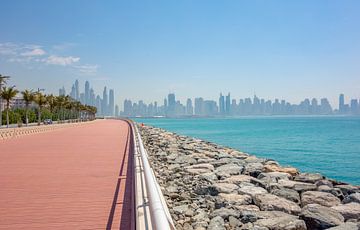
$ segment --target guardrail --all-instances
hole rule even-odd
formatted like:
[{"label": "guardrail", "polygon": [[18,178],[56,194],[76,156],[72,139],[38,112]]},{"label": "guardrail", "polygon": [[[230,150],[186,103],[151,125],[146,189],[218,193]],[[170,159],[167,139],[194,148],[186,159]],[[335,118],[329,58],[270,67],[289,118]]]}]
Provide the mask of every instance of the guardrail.
[{"label": "guardrail", "polygon": [[71,123],[55,124],[49,125],[33,126],[17,128],[14,128],[0,129],[0,140],[3,140],[11,138],[15,138],[27,135],[35,134],[55,130],[62,128],[69,127],[78,126],[86,123],[88,122],[81,122],[77,123]]},{"label": "guardrail", "polygon": [[135,149],[135,188],[136,222],[136,229],[172,230],[176,230],[164,198],[159,185],[157,182],[156,178],[148,160],[148,155],[142,141],[141,136],[135,123],[131,122],[131,126],[134,136],[133,134]]}]

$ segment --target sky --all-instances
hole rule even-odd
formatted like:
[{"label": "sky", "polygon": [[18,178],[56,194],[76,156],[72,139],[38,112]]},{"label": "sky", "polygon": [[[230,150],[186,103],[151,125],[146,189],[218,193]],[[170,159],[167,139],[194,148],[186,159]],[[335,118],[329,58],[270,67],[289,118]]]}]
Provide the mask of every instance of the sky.
[{"label": "sky", "polygon": [[104,86],[115,89],[116,102],[121,106],[124,99],[128,98],[136,101],[142,99],[146,102],[157,101],[162,102],[164,97],[171,91],[184,103],[187,98],[201,97],[217,100],[220,92],[231,93],[232,98],[239,99],[255,95],[267,99],[283,99],[296,104],[306,98],[318,98],[327,97],[334,106],[338,104],[338,94],[345,93],[347,102],[350,98],[360,98],[360,1],[330,1],[326,0],[282,1],[247,1],[191,0],[138,1],[94,0],[33,1],[3,0],[1,3],[0,26],[0,74],[13,76],[9,84],[21,89],[31,89],[44,88],[46,93],[58,93],[58,89],[63,86],[69,91],[74,81],[78,78],[83,89],[85,80],[89,80],[96,93],[101,94]]}]

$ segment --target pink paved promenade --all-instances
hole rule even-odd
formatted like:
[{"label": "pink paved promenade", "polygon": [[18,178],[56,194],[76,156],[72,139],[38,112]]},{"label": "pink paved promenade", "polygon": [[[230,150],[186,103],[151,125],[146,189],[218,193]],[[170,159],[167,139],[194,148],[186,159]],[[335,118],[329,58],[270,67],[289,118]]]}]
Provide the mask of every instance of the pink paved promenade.
[{"label": "pink paved promenade", "polygon": [[8,140],[0,141],[0,229],[120,229],[131,229],[132,217],[132,155],[129,151],[130,139],[129,127],[126,122],[115,120],[101,120],[77,127],[70,127],[40,134],[36,134]]}]

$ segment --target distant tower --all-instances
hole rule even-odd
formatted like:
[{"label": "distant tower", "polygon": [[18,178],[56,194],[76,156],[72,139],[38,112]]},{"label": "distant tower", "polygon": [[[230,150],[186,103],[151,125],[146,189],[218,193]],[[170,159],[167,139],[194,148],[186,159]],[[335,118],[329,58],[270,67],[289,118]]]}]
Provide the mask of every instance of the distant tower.
[{"label": "distant tower", "polygon": [[74,88],[75,86],[75,92],[74,90],[75,93],[73,99],[74,97],[74,99],[79,101],[80,99],[79,85],[79,81],[77,79],[75,82]]},{"label": "distant tower", "polygon": [[110,116],[114,116],[114,102],[115,104],[114,99],[114,91],[115,90],[111,89],[109,91],[109,114]]},{"label": "distant tower", "polygon": [[167,115],[172,116],[176,115],[175,114],[176,102],[175,98],[175,94],[171,93],[169,94],[168,95],[168,102]]},{"label": "distant tower", "polygon": [[344,94],[340,94],[339,97],[339,113],[345,113],[345,109],[344,98]]},{"label": "distant tower", "polygon": [[230,109],[231,103],[230,93],[228,93],[228,95],[226,97],[226,103],[225,107],[226,105],[225,110],[227,115],[231,114],[230,113]]},{"label": "distant tower", "polygon": [[223,95],[221,94],[223,93],[220,93],[219,102],[219,113],[222,115],[226,114],[225,113],[225,99]]},{"label": "distant tower", "polygon": [[76,97],[76,88],[74,84],[73,84],[71,89],[70,96],[71,98],[75,99]]},{"label": "distant tower", "polygon": [[187,100],[186,109],[186,115],[193,115],[193,110],[192,101],[189,97]]},{"label": "distant tower", "polygon": [[101,108],[102,115],[107,116],[108,114],[108,98],[107,89],[105,85],[103,92],[103,97],[102,101]]},{"label": "distant tower", "polygon": [[85,84],[85,104],[90,105],[90,85],[88,81],[86,81]]},{"label": "distant tower", "polygon": [[119,117],[119,107],[117,104],[115,107],[115,117]]}]

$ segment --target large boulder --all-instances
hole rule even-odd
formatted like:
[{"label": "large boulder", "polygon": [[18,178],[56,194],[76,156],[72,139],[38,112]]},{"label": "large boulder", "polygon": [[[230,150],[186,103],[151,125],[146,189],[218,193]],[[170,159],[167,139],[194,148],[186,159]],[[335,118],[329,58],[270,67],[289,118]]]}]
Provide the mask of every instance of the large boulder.
[{"label": "large boulder", "polygon": [[218,192],[219,193],[228,193],[226,194],[233,193],[237,193],[237,191],[239,187],[237,185],[228,183],[214,183],[213,186]]},{"label": "large boulder", "polygon": [[314,183],[320,180],[324,179],[324,178],[321,174],[317,173],[300,173],[299,175],[295,176],[294,180],[297,181],[308,183]]},{"label": "large boulder", "polygon": [[359,230],[360,228],[360,223],[359,223],[345,222],[347,223],[343,223],[338,226],[330,228],[327,229],[329,230]]},{"label": "large boulder", "polygon": [[271,194],[273,194],[277,196],[282,197],[289,200],[294,202],[298,204],[300,204],[300,196],[298,192],[294,190],[286,188],[278,188],[280,189],[275,189],[271,190]]},{"label": "large boulder", "polygon": [[360,219],[360,205],[359,203],[351,202],[352,203],[343,204],[332,207],[332,209],[333,209],[339,212],[344,216],[345,220],[354,219]]},{"label": "large boulder", "polygon": [[316,185],[309,183],[300,182],[289,180],[284,180],[282,179],[278,181],[278,185],[283,187],[295,190],[299,192],[310,191],[315,190],[317,189]]},{"label": "large boulder", "polygon": [[247,163],[249,164],[245,165],[244,174],[251,175],[249,176],[257,177],[263,170],[264,165],[261,163],[256,162],[254,163]]},{"label": "large boulder", "polygon": [[242,187],[238,189],[239,194],[251,195],[249,196],[254,197],[256,195],[260,194],[264,194],[269,193],[264,188],[253,186],[242,186]]},{"label": "large boulder", "polygon": [[291,175],[287,173],[283,172],[270,172],[266,173],[263,173],[259,174],[258,179],[272,182],[276,182],[281,179],[290,179],[291,177]]},{"label": "large boulder", "polygon": [[268,164],[270,165],[265,165],[263,169],[264,172],[282,172],[287,173],[293,176],[297,175],[298,174],[298,170],[296,168],[290,167],[282,167],[275,164]]},{"label": "large boulder", "polygon": [[226,178],[231,176],[232,175],[236,175],[241,174],[242,170],[243,170],[243,166],[240,166],[236,164],[232,163],[228,164],[226,164],[218,167],[215,172],[217,176]]},{"label": "large boulder", "polygon": [[325,207],[318,204],[309,204],[304,207],[301,212],[300,217],[302,219],[305,221],[308,229],[325,229],[339,225],[343,223],[344,222],[344,218],[340,213],[335,210],[328,207]]},{"label": "large boulder", "polygon": [[247,195],[232,194],[220,193],[218,195],[219,199],[224,201],[229,204],[234,205],[247,205],[252,203],[252,199],[251,196]]},{"label": "large boulder", "polygon": [[259,206],[260,210],[267,211],[282,211],[286,213],[293,214],[298,214],[301,212],[301,208],[294,202],[288,200],[284,198],[276,196],[272,194],[259,194],[254,196],[254,203],[258,206]]},{"label": "large boulder", "polygon": [[333,187],[338,188],[342,191],[342,192],[344,195],[348,195],[353,193],[360,192],[360,190],[359,186],[355,186],[347,184],[342,184],[344,185],[337,185]]},{"label": "large boulder", "polygon": [[192,174],[200,174],[212,172],[214,170],[214,166],[210,164],[204,163],[202,164],[197,164],[186,167],[185,168],[186,171]]},{"label": "large boulder", "polygon": [[337,205],[341,203],[340,199],[336,197],[330,193],[317,191],[307,191],[301,194],[301,202],[302,206],[304,206],[308,204],[319,204],[323,206],[330,207]]},{"label": "large boulder", "polygon": [[215,209],[211,214],[210,217],[214,217],[219,216],[223,218],[224,219],[228,219],[229,216],[233,216],[238,218],[240,216],[240,212],[237,211],[233,209],[225,208]]},{"label": "large boulder", "polygon": [[226,183],[230,183],[239,185],[244,182],[246,182],[250,183],[251,179],[255,177],[252,177],[248,175],[233,175],[235,176],[230,176],[230,177],[225,179],[224,182]]},{"label": "large boulder", "polygon": [[266,227],[270,230],[307,230],[306,225],[304,221],[297,218],[298,217],[292,216],[282,216],[280,217],[273,218],[267,219],[263,219],[257,220],[254,224],[254,226]]},{"label": "large boulder", "polygon": [[210,230],[226,230],[225,226],[225,222],[224,222],[223,218],[219,217],[221,216],[217,216],[213,218],[210,221],[209,225],[207,229]]},{"label": "large boulder", "polygon": [[349,195],[344,198],[342,202],[344,203],[344,204],[353,202],[358,203],[360,203],[360,193],[353,193]]}]

